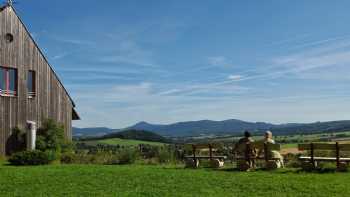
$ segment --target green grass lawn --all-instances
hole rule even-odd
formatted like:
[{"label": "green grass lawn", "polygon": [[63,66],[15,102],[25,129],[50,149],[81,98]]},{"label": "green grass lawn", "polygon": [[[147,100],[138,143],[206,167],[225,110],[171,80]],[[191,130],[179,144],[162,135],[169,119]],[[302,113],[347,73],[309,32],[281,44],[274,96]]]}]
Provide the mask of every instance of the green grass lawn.
[{"label": "green grass lawn", "polygon": [[298,146],[298,144],[296,143],[292,143],[288,144],[282,144],[282,149],[291,148],[297,148]]},{"label": "green grass lawn", "polygon": [[272,172],[263,171],[253,172],[237,172],[230,169],[217,170],[209,169],[201,169],[193,170],[180,167],[166,166],[144,166],[140,165],[122,166],[69,165],[53,165],[51,166],[27,167],[20,167],[0,166],[0,196],[162,196],[273,196],[350,196],[350,173],[325,173],[321,174],[298,172],[291,170],[284,170]]},{"label": "green grass lawn", "polygon": [[164,145],[164,143],[156,142],[143,141],[137,140],[122,139],[118,138],[110,138],[112,139],[108,139],[93,141],[88,141],[85,143],[94,145],[99,144],[113,145],[130,146],[136,146],[140,144],[147,144],[156,146],[160,146]]}]

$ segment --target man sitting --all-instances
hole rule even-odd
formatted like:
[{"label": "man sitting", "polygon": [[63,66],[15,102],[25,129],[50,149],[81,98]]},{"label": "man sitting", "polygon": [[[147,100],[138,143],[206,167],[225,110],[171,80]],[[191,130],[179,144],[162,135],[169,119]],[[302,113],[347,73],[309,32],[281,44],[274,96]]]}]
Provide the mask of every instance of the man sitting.
[{"label": "man sitting", "polygon": [[[240,139],[239,140],[235,145],[233,149],[233,153],[237,153],[235,154],[241,159],[241,158],[245,158],[245,160],[240,160],[239,160],[237,164],[239,169],[245,171],[255,167],[255,161],[253,158],[255,157],[256,153],[254,149],[250,149],[249,146],[250,143],[254,142],[249,131],[245,131],[244,133],[244,137]],[[247,149],[248,147],[248,151]]]}]

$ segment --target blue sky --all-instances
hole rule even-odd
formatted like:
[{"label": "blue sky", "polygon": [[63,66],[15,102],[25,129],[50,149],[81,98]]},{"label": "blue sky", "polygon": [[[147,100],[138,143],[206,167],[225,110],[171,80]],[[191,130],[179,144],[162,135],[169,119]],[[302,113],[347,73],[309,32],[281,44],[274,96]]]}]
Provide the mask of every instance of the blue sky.
[{"label": "blue sky", "polygon": [[154,123],[170,123],[181,121],[206,119],[221,120],[234,118],[252,121],[264,121],[276,123],[293,122],[307,122],[346,119],[350,119],[350,11],[350,1],[332,1],[320,0],[296,1],[282,0],[256,1],[207,0],[195,1],[181,0],[175,1],[157,0],[137,1],[132,0],[78,1],[59,0],[53,1],[35,0],[37,1],[19,1],[15,6],[35,39],[41,47],[75,101],[82,120],[74,123],[78,127],[105,126],[116,128],[126,127],[139,121],[146,121]]}]

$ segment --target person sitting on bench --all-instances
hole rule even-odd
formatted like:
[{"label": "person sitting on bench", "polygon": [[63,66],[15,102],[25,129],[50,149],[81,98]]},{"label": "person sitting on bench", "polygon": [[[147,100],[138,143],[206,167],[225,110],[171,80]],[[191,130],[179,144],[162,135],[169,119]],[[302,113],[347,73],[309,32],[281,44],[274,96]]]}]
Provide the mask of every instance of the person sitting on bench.
[{"label": "person sitting on bench", "polygon": [[275,144],[275,142],[273,138],[272,132],[270,131],[266,131],[264,137],[264,142],[268,142],[269,143]]},{"label": "person sitting on bench", "polygon": [[[247,144],[254,142],[254,141],[251,136],[251,134],[249,131],[245,131],[244,133],[244,137],[240,139],[239,140],[235,145],[233,149],[233,153],[235,153],[241,158],[253,158],[256,156],[256,153],[254,149],[249,150],[245,150],[247,149]],[[250,167],[247,168],[254,168],[255,166],[254,158],[249,160],[245,161],[241,161],[244,162]]]},{"label": "person sitting on bench", "polygon": [[[284,166],[283,157],[278,151],[273,150],[269,150],[267,155],[268,155],[269,158],[278,158],[277,162],[277,166],[279,167],[283,167]],[[271,131],[266,131],[264,135],[264,137],[263,142],[269,144],[267,143],[275,144],[275,140],[273,139],[273,135]],[[260,149],[258,153],[258,156],[260,156],[264,154],[264,149]]]}]

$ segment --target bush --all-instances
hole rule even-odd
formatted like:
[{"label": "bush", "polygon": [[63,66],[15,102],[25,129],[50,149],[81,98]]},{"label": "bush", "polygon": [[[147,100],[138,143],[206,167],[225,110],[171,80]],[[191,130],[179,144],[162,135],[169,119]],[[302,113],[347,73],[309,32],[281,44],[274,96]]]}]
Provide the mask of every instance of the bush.
[{"label": "bush", "polygon": [[332,162],[318,162],[317,167],[316,171],[317,170],[320,171],[334,171],[336,168],[336,164]]},{"label": "bush", "polygon": [[11,156],[8,161],[10,162],[10,164],[19,166],[30,165],[42,165],[49,164],[52,160],[53,162],[54,158],[50,153],[37,150],[33,151],[25,151],[16,153]]},{"label": "bush", "polygon": [[61,151],[61,147],[63,146],[65,142],[64,133],[64,127],[53,120],[49,119],[44,122],[42,127],[38,129],[38,135],[37,139],[36,144],[37,149],[43,151],[49,150],[53,150],[57,152]]},{"label": "bush", "polygon": [[286,155],[284,155],[285,167],[290,168],[298,168],[302,167],[301,164],[301,163],[298,159],[300,155],[301,154],[295,154],[289,153]]},{"label": "bush", "polygon": [[130,148],[125,148],[127,149],[122,149],[115,153],[114,153],[110,151],[99,151],[92,153],[81,152],[79,153],[63,153],[61,156],[61,163],[66,164],[93,164],[106,165],[127,164],[134,164],[138,157],[137,151],[134,150],[136,149]]},{"label": "bush", "polygon": [[76,148],[74,143],[72,142],[64,142],[61,146],[61,152],[64,153],[73,153]]},{"label": "bush", "polygon": [[64,153],[62,154],[60,159],[61,163],[66,164],[74,164],[76,161],[76,154],[72,153]]},{"label": "bush", "polygon": [[163,147],[159,149],[157,157],[158,162],[162,164],[163,163],[169,163],[175,160],[173,152],[169,149],[165,148],[167,147]]},{"label": "bush", "polygon": [[131,164],[135,163],[135,162],[137,159],[138,158],[138,154],[136,150],[132,148],[124,148],[126,149],[121,149],[118,153],[117,159],[118,157],[118,159],[117,163],[120,164]]},{"label": "bush", "polygon": [[140,144],[140,149],[141,155],[143,158],[144,159],[149,159],[157,157],[159,150],[158,152],[158,147],[156,146],[146,145],[142,144],[141,146]]},{"label": "bush", "polygon": [[0,156],[0,163],[2,163],[6,161],[6,158],[2,156]]}]

